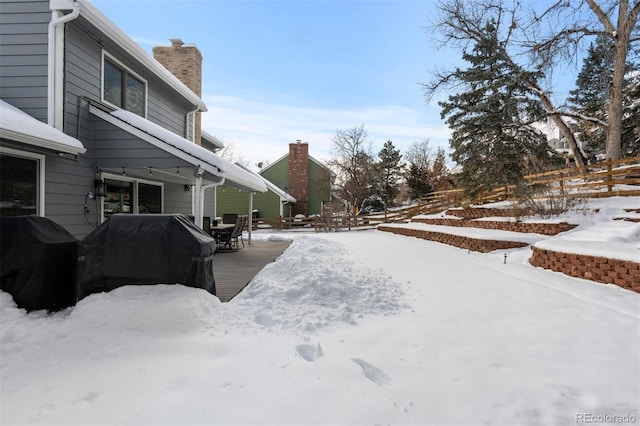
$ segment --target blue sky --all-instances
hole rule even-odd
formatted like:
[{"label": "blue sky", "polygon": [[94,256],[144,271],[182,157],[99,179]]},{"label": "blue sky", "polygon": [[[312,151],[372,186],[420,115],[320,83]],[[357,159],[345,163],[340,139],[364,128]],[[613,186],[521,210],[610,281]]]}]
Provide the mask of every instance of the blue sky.
[{"label": "blue sky", "polygon": [[449,131],[440,118],[440,111],[435,101],[426,106],[420,84],[427,81],[435,64],[448,65],[457,61],[457,56],[431,48],[425,29],[435,11],[435,1],[390,1],[292,1],[144,0],[92,0],[95,6],[150,53],[154,45],[170,45],[169,38],[181,38],[184,42],[197,45],[203,56],[203,99],[210,110],[203,115],[203,128],[233,147],[234,154],[252,166],[259,162],[273,162],[288,152],[288,144],[300,139],[310,144],[310,154],[320,160],[329,159],[332,136],[336,130],[350,128],[364,123],[377,153],[388,138],[402,151],[413,141],[429,138],[433,149],[448,146]]}]

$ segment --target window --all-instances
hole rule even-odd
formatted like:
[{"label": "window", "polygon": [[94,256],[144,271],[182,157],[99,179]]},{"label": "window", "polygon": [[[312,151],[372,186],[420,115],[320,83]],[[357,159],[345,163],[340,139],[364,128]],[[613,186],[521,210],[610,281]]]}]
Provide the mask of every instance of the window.
[{"label": "window", "polygon": [[142,183],[138,183],[138,209],[139,213],[149,213],[158,214],[162,213],[162,187],[157,185]]},{"label": "window", "polygon": [[41,182],[42,170],[44,159],[39,156],[11,155],[7,150],[0,152],[0,216],[36,215],[41,213],[43,200],[41,198],[42,193]]},{"label": "window", "polygon": [[144,117],[146,113],[146,82],[129,70],[104,54],[103,59],[103,89],[102,94],[103,100],[115,106],[132,112]]},{"label": "window", "polygon": [[106,194],[103,201],[104,217],[107,218],[114,214],[121,213],[133,213],[132,207],[133,193],[133,182],[129,182],[116,180],[107,179],[105,180],[106,188]]},{"label": "window", "polygon": [[103,215],[105,219],[109,218],[113,214],[121,213],[162,214],[162,200],[163,188],[162,184],[149,181],[142,181],[135,179],[122,178],[111,175],[105,175],[106,194],[103,199]]}]

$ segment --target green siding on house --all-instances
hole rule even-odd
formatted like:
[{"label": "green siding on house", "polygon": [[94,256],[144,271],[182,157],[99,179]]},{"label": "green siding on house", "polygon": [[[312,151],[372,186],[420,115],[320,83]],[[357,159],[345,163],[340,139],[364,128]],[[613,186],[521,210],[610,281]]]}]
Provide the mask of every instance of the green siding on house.
[{"label": "green siding on house", "polygon": [[309,202],[308,206],[310,215],[322,213],[322,206],[324,202],[330,202],[330,175],[327,169],[317,164],[315,161],[309,160],[309,186],[308,190],[309,198]]},{"label": "green siding on house", "polygon": [[[217,188],[217,216],[221,218],[224,213],[236,213],[246,215],[249,211],[249,193],[228,187],[223,186]],[[278,195],[270,190],[265,193],[255,193],[253,200],[253,209],[258,211],[260,218],[276,218],[280,216],[280,199]],[[288,202],[283,209],[283,215],[286,216],[289,214]]]},{"label": "green siding on house", "polygon": [[[310,158],[309,161],[308,203],[309,215],[320,214],[323,202],[328,202],[331,200],[330,191],[330,174],[328,170]],[[289,161],[289,154],[277,161],[260,173],[262,177],[268,180],[286,192],[288,192],[289,187],[288,183]],[[285,217],[287,212],[285,209]]]},{"label": "green siding on house", "polygon": [[258,210],[259,216],[263,218],[275,218],[280,216],[280,199],[278,195],[270,191],[265,192],[267,193],[258,193],[254,194],[253,207]]},{"label": "green siding on house", "polygon": [[216,213],[217,217],[221,217],[226,213],[237,213],[243,215],[247,215],[249,212],[249,193],[244,191],[239,191],[238,189],[226,186],[216,187],[217,194],[216,195]]},{"label": "green siding on house", "polygon": [[288,155],[281,159],[277,162],[270,165],[268,169],[266,169],[260,173],[261,176],[268,180],[281,189],[286,192],[288,192],[288,172],[289,168],[288,161]]}]

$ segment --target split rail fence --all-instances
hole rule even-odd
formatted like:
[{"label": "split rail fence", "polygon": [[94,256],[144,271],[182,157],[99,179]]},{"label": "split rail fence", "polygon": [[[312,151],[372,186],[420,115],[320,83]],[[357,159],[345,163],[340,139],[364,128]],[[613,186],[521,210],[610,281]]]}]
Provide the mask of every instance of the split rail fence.
[{"label": "split rail fence", "polygon": [[[345,228],[373,226],[382,223],[407,222],[414,216],[421,214],[434,214],[450,208],[484,204],[494,202],[518,199],[518,188],[514,185],[496,187],[474,199],[468,198],[462,189],[432,192],[417,203],[409,206],[390,209],[382,212],[359,216],[354,219],[347,211],[335,212],[321,216],[299,217],[254,218],[254,230],[263,225],[278,230],[309,229],[325,231],[337,228]],[[640,196],[640,156],[614,161],[604,162],[585,166],[582,170],[577,167],[564,168],[525,176],[526,184],[532,195],[540,190],[540,197],[547,196],[551,193],[562,194],[567,197],[594,198],[617,196]]]}]

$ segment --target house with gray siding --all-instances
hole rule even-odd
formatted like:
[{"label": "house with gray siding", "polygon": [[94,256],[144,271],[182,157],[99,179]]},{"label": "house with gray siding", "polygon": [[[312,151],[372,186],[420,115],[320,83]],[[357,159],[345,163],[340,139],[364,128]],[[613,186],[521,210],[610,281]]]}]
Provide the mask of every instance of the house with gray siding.
[{"label": "house with gray siding", "polygon": [[171,59],[172,52],[201,56],[195,45],[185,45],[180,39],[171,39],[171,46],[160,48],[157,60],[146,52],[87,0],[0,0],[0,139],[0,215],[35,214],[52,219],[78,238],[82,238],[111,215],[117,213],[182,213],[191,215],[200,227],[215,211],[215,187],[223,184],[241,191],[263,192],[267,189],[263,181],[245,170],[221,158],[213,152],[221,144],[213,136],[201,133],[199,115],[208,109],[200,97],[200,82],[181,81],[172,67],[180,67],[180,62]]}]

